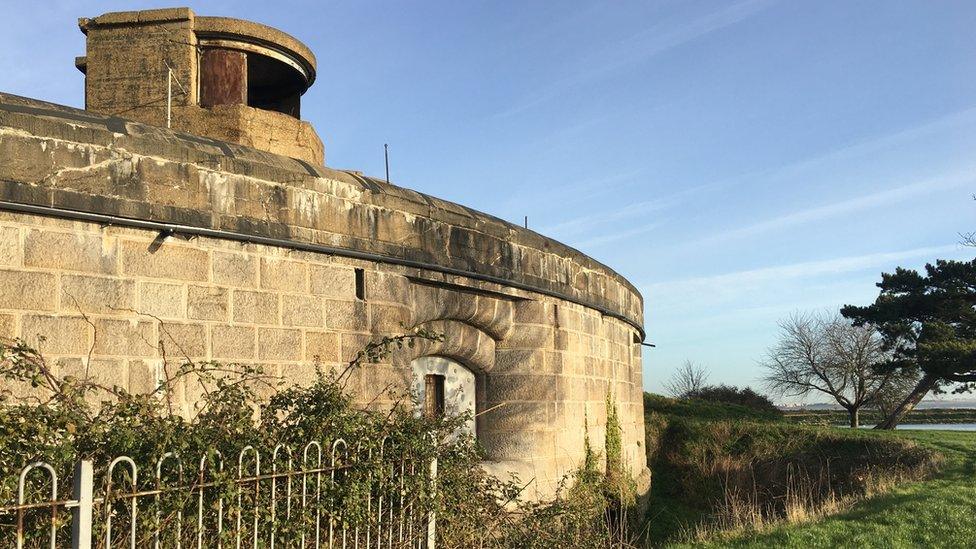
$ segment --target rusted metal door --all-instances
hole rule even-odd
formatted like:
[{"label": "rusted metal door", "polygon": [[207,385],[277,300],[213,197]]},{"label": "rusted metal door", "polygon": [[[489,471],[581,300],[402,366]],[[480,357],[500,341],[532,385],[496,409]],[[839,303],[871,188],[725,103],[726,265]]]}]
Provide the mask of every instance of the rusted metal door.
[{"label": "rusted metal door", "polygon": [[223,105],[246,104],[247,98],[247,60],[244,52],[221,49],[206,49],[202,51],[200,67],[200,106],[209,107]]}]

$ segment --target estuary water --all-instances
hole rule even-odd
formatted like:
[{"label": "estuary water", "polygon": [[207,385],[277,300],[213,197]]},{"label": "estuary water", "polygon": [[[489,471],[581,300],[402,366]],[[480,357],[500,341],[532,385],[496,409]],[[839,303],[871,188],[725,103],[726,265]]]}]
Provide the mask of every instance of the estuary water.
[{"label": "estuary water", "polygon": [[[942,423],[914,424],[909,423],[905,424],[900,424],[895,428],[898,430],[935,430],[958,431],[976,431],[976,423]],[[859,429],[872,429],[875,425],[861,425]],[[844,428],[850,428],[845,425],[835,425],[835,427]]]},{"label": "estuary water", "polygon": [[976,431],[976,423],[933,423],[929,424],[900,424],[895,428],[899,430],[939,430],[962,431]]}]

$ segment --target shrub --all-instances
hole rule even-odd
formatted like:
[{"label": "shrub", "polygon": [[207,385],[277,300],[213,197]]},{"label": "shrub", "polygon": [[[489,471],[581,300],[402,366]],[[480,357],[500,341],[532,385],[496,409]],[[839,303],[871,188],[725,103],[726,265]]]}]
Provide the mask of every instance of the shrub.
[{"label": "shrub", "polygon": [[[365,460],[343,473],[347,478],[323,491],[322,501],[309,501],[310,508],[324,516],[340,507],[346,529],[369,524],[377,509],[369,510],[371,480],[395,477],[400,493],[416,496],[417,512],[435,511],[438,518],[438,547],[501,547],[602,546],[626,547],[626,532],[611,526],[606,517],[612,504],[605,496],[606,476],[599,473],[564,489],[553,503],[528,503],[519,498],[526,485],[516,479],[502,481],[489,476],[478,466],[483,456],[474,439],[454,434],[469,417],[424,418],[414,414],[410,395],[395,395],[398,404],[383,412],[357,409],[343,387],[348,372],[383,360],[394,349],[441,336],[422,331],[371,342],[341,373],[320,372],[309,387],[282,387],[282,381],[257,368],[230,364],[186,362],[165,368],[166,378],[151,394],[132,394],[118,387],[102,386],[91,378],[59,377],[40,354],[20,340],[0,344],[0,376],[22,396],[31,395],[31,403],[13,401],[6,392],[0,399],[0,503],[14,501],[19,470],[35,460],[52,463],[61,479],[68,478],[75,460],[86,457],[102,467],[118,455],[130,456],[140,467],[138,490],[154,489],[153,466],[166,451],[186,457],[187,476],[195,479],[196,458],[223,456],[226,468],[207,470],[222,498],[222,508],[208,501],[205,522],[212,524],[221,511],[226,524],[244,507],[235,507],[241,496],[246,504],[250,495],[232,483],[238,454],[249,445],[262,452],[262,472],[269,471],[271,450],[281,444],[296,450],[299,460],[303,446],[312,440],[328,443],[342,439],[349,443],[349,450],[378,457],[385,448],[384,459]],[[140,546],[149,545],[157,512],[168,525],[179,511],[190,517],[196,514],[196,499],[165,496],[139,506]],[[422,465],[435,457],[439,460],[436,492],[423,474],[398,474],[399,457],[406,454]],[[200,390],[200,406],[190,418],[174,413],[174,397],[188,390]],[[292,519],[276,518],[278,539],[296,538],[308,514],[296,513]],[[168,530],[167,536],[179,535],[187,546],[195,543],[195,521],[185,517],[182,531]],[[29,484],[30,497],[42,498],[49,486],[36,479]],[[0,515],[0,533],[11,531],[12,514]],[[68,534],[63,512],[58,524],[59,546]],[[50,514],[28,514],[27,523],[49,521]],[[40,539],[27,539],[28,547],[40,543],[45,528],[30,530]],[[104,518],[95,517],[96,536],[103,535]],[[227,528],[223,546],[232,546],[232,528]],[[267,509],[256,520],[268,522]],[[95,477],[104,480],[104,469]]]},{"label": "shrub", "polygon": [[783,414],[767,396],[756,392],[748,387],[740,388],[723,384],[702,387],[687,394],[685,398],[707,401],[741,405],[758,411],[780,416]]}]

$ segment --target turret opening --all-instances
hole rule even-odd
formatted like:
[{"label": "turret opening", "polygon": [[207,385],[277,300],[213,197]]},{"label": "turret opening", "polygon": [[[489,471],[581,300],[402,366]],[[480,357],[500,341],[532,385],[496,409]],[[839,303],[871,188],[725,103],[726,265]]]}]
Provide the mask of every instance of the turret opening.
[{"label": "turret opening", "polygon": [[201,52],[200,65],[200,105],[209,108],[220,105],[235,105],[244,104],[251,107],[279,112],[300,119],[300,97],[306,86],[303,76],[286,63],[261,54],[220,48],[206,48]]},{"label": "turret opening", "polygon": [[232,18],[197,16],[188,8],[109,13],[79,20],[79,25],[87,38],[86,55],[76,60],[76,66],[86,74],[86,109],[259,149],[269,152],[301,159],[315,165],[324,165],[324,146],[311,125],[301,120],[300,97],[315,81],[316,61],[311,51],[297,39],[278,30],[256,23]]},{"label": "turret opening", "polygon": [[296,118],[300,118],[300,97],[306,86],[304,78],[288,65],[274,59],[258,54],[251,53],[247,55],[247,72],[248,76],[247,93],[247,105],[256,108],[275,111],[290,115]]}]

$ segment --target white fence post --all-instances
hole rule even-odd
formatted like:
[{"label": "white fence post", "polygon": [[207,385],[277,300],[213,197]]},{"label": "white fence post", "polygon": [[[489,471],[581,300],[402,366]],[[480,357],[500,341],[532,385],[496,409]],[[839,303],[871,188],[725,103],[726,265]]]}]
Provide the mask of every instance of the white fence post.
[{"label": "white fence post", "polygon": [[75,467],[73,481],[73,503],[74,507],[72,513],[72,534],[71,549],[92,549],[92,521],[93,499],[93,463],[89,460],[80,460]]},{"label": "white fence post", "polygon": [[[436,541],[436,512],[433,507],[428,516],[427,529],[427,536],[425,549],[435,549]],[[436,488],[437,466],[437,459],[435,456],[430,463],[430,472],[431,494],[436,501]]]}]

